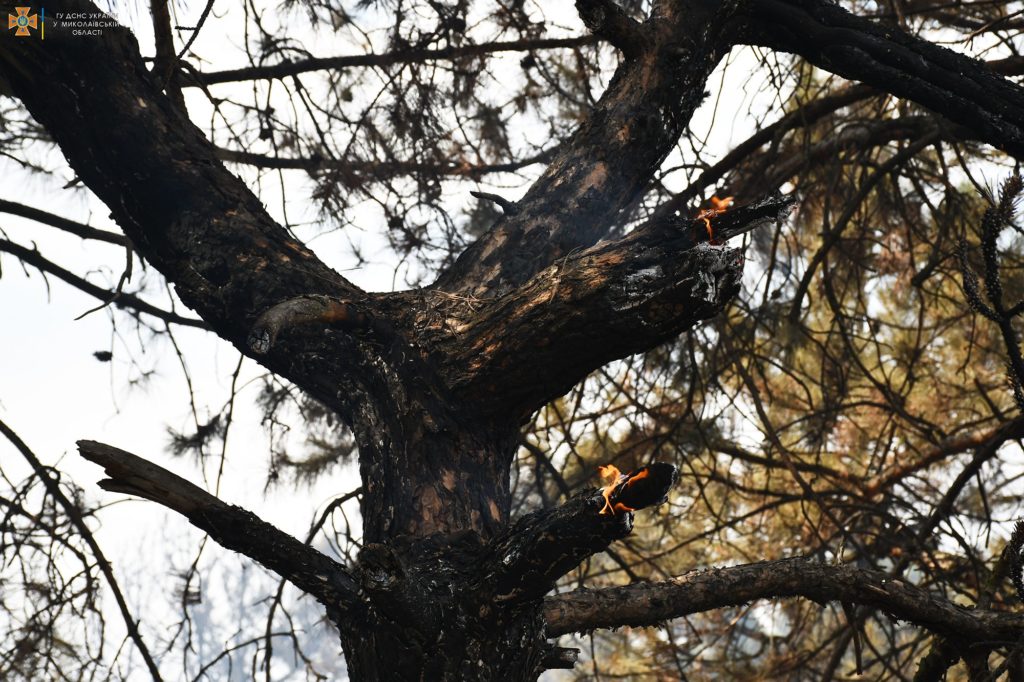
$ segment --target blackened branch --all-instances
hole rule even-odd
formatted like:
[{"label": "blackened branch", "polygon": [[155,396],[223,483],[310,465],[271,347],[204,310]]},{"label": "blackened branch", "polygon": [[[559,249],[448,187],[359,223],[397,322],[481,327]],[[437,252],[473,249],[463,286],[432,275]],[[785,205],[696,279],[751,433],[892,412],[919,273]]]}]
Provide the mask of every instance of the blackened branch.
[{"label": "blackened branch", "polygon": [[78,444],[80,454],[88,460],[102,466],[109,477],[98,484],[105,490],[141,497],[155,502],[185,516],[193,525],[205,531],[222,546],[245,555],[277,573],[333,610],[343,614],[358,608],[358,585],[344,566],[259,518],[249,511],[226,503],[195,485],[159,466],[123,450],[99,442],[80,440]]},{"label": "blackened branch", "polygon": [[450,345],[444,356],[449,384],[465,394],[474,395],[479,410],[515,410],[524,416],[562,394],[606,362],[651,349],[722,311],[738,288],[744,260],[741,251],[721,245],[728,238],[786,218],[794,200],[772,196],[754,204],[727,210],[708,219],[716,245],[708,244],[708,226],[701,220],[668,220],[645,224],[621,240],[602,242],[561,259],[516,289],[471,313],[451,337],[440,342]]},{"label": "blackened branch", "polygon": [[656,463],[624,477],[613,485],[609,499],[615,512],[607,514],[605,497],[600,489],[589,489],[578,494],[559,507],[535,512],[522,517],[491,544],[489,562],[483,573],[482,583],[497,602],[524,601],[539,598],[552,589],[557,580],[575,567],[586,558],[607,548],[610,543],[629,535],[633,526],[633,514],[618,505],[627,504],[634,511],[661,503],[676,478],[676,468],[670,464]]},{"label": "blackened branch", "polygon": [[1024,157],[1024,89],[996,73],[981,62],[909,34],[896,25],[854,15],[829,0],[754,0],[742,4],[736,24],[738,41],[800,55],[813,64],[842,77],[864,83],[918,103],[954,122],[967,126],[986,142],[1018,158]]},{"label": "blackened branch", "polygon": [[[731,208],[715,216],[710,219],[712,235],[710,239],[716,243],[723,243],[732,238],[775,223],[785,220],[796,203],[796,197],[783,195],[776,193],[749,204]],[[702,220],[683,220],[679,225],[679,229],[689,229],[696,242],[709,241],[707,230]],[[652,230],[660,226],[653,222],[643,229]]]},{"label": "blackened branch", "polygon": [[40,252],[0,238],[0,252],[10,253],[24,263],[38,269],[42,273],[52,276],[107,304],[112,302],[115,307],[129,311],[134,315],[145,314],[172,324],[208,330],[210,326],[202,320],[183,316],[171,311],[164,310],[130,293],[119,293],[103,288],[43,257]]},{"label": "blackened branch", "polygon": [[626,58],[636,57],[643,48],[644,42],[640,24],[630,16],[612,0],[576,0],[576,7],[581,19],[589,30],[597,36],[606,40],[621,51]]},{"label": "blackened branch", "polygon": [[635,33],[644,36],[636,59],[623,59],[601,97],[567,142],[563,142],[544,172],[517,203],[517,216],[499,222],[471,245],[439,276],[434,289],[477,299],[495,299],[524,284],[547,268],[600,242],[645,191],[703,99],[705,82],[734,40],[722,21],[717,21],[719,3],[660,3],[658,19],[638,26],[609,0],[581,0],[579,7],[589,23],[632,52]]}]

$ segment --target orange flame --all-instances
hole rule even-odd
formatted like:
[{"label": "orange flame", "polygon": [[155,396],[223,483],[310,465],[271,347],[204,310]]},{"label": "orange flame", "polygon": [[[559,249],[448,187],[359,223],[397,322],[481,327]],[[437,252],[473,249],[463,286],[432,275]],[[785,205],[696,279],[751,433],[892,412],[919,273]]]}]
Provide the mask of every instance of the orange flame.
[{"label": "orange flame", "polygon": [[627,487],[635,481],[648,477],[649,470],[645,467],[629,475],[622,474],[620,470],[612,464],[598,466],[601,478],[608,483],[602,489],[602,493],[605,503],[599,514],[604,515],[614,515],[620,512],[630,512],[636,510],[620,502],[611,505],[611,495],[616,488],[624,483]]},{"label": "orange flame", "polygon": [[713,231],[710,223],[710,219],[725,212],[733,202],[733,197],[728,197],[721,199],[714,195],[710,200],[712,207],[703,209],[698,214],[696,218],[704,222],[709,237],[709,241],[714,241]]}]

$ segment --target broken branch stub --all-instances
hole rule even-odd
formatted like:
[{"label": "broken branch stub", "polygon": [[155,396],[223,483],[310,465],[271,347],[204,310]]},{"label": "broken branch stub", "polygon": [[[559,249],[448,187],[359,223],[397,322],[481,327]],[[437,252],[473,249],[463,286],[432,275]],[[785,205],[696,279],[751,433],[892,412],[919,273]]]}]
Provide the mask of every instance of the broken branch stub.
[{"label": "broken branch stub", "polygon": [[368,317],[350,302],[325,295],[303,295],[278,303],[261,314],[249,334],[247,341],[250,350],[255,354],[264,355],[270,351],[280,333],[287,329],[302,325],[315,324],[326,326],[335,324],[347,327],[365,327],[368,323]]},{"label": "broken branch stub", "polygon": [[606,504],[601,510],[600,514],[616,514],[620,512],[630,512],[666,502],[668,492],[678,479],[678,469],[674,465],[661,462],[656,462],[635,470],[627,474],[621,474],[614,464],[600,467],[603,478],[611,482],[601,490]]},{"label": "broken branch stub", "polygon": [[633,529],[633,511],[656,505],[665,500],[669,489],[677,478],[677,467],[666,463],[652,463],[618,479],[611,487],[612,504],[629,503],[630,509],[618,514],[601,514],[606,501],[603,489],[593,488],[580,493],[554,509],[541,510],[522,517],[489,546],[490,557],[484,570],[483,586],[499,603],[522,602],[541,597],[553,588],[557,580],[589,556],[605,550],[613,541],[627,536]]}]

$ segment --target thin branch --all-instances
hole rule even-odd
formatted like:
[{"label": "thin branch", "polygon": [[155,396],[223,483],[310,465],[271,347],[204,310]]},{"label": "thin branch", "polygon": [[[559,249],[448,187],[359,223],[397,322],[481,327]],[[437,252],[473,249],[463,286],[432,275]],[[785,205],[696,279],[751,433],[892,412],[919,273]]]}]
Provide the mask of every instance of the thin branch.
[{"label": "thin branch", "polygon": [[10,253],[25,263],[57,278],[106,304],[112,302],[117,307],[152,316],[169,323],[206,330],[210,327],[202,320],[184,317],[157,307],[131,294],[114,292],[96,285],[81,277],[44,258],[39,252],[5,240],[0,239],[0,252]]},{"label": "thin branch", "polygon": [[150,0],[156,54],[155,56],[153,70],[167,95],[180,109],[185,110],[185,104],[182,92],[176,78],[176,67],[179,59],[174,50],[170,13],[170,0]]},{"label": "thin branch", "polygon": [[565,38],[528,39],[433,49],[400,51],[378,54],[350,55],[289,61],[267,66],[257,66],[207,73],[195,73],[188,77],[194,86],[250,80],[280,79],[320,70],[337,70],[356,67],[375,67],[384,68],[395,65],[445,60],[455,60],[504,52],[516,52],[566,48],[571,49],[595,44],[599,41],[592,36]]},{"label": "thin branch", "polygon": [[802,309],[802,304],[818,267],[823,263],[829,252],[840,240],[863,202],[880,182],[889,174],[897,170],[940,137],[940,130],[932,130],[884,162],[861,183],[856,194],[848,204],[846,209],[833,226],[823,235],[821,245],[809,261],[799,282],[790,305],[789,319],[793,322],[798,322]]},{"label": "thin branch", "polygon": [[[214,0],[208,0],[204,8],[196,25],[187,29],[191,31],[191,35],[185,44],[177,55],[178,60],[182,59],[196,40],[210,13],[214,4]],[[178,26],[178,30],[185,30]]]},{"label": "thin branch", "polygon": [[66,496],[58,483],[51,475],[48,469],[8,425],[0,420],[0,433],[10,441],[26,460],[46,488],[48,493],[60,504],[92,553],[102,574],[110,589],[127,630],[129,637],[137,647],[153,680],[158,682],[162,679],[157,665],[143,639],[136,620],[129,608],[111,567],[91,531],[85,523],[80,507],[74,503]]},{"label": "thin branch", "polygon": [[42,210],[34,207],[0,199],[0,213],[5,213],[25,218],[48,225],[85,239],[101,241],[116,245],[123,246],[128,242],[124,235],[95,228]]},{"label": "thin branch", "polygon": [[521,159],[505,162],[473,164],[452,162],[444,165],[423,163],[414,161],[346,161],[317,156],[302,157],[292,156],[274,156],[241,150],[217,148],[216,156],[224,161],[249,165],[260,168],[305,170],[311,173],[326,170],[335,170],[349,175],[356,180],[361,177],[378,182],[393,177],[405,175],[437,175],[476,178],[495,173],[512,173],[532,165],[547,162],[558,152],[554,147]]},{"label": "thin branch", "polygon": [[116,301],[123,293],[123,288],[126,283],[131,280],[133,270],[134,254],[130,242],[125,244],[126,258],[126,265],[110,298],[101,304],[86,311],[75,318],[75,322],[89,315],[105,308]]}]

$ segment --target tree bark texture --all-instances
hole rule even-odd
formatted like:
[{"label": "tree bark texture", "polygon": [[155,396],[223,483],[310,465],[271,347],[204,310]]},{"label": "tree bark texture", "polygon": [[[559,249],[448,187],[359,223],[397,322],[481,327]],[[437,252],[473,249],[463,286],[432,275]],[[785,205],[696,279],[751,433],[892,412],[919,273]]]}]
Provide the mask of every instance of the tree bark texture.
[{"label": "tree bark texture", "polygon": [[[932,107],[1011,153],[1024,151],[1024,94],[978,63],[814,0],[659,1],[648,19],[639,23],[605,0],[576,2],[588,28],[623,51],[622,63],[593,110],[524,197],[428,288],[383,294],[364,292],[327,266],[271,218],[256,196],[221,164],[221,155],[166,92],[166,59],[155,74],[146,67],[133,35],[121,28],[87,39],[49,30],[46,41],[0,41],[0,76],[52,136],[79,177],[108,207],[136,251],[172,282],[178,295],[214,332],[334,410],[353,428],[359,447],[364,547],[356,566],[343,566],[146,461],[101,444],[82,442],[82,453],[107,469],[109,490],[146,497],[180,512],[222,544],[257,559],[321,601],[338,627],[353,680],[533,680],[546,667],[571,664],[572,655],[547,641],[552,634],[627,623],[647,624],[700,609],[776,595],[861,601],[944,632],[951,622],[966,637],[1002,634],[1007,623],[940,608],[920,610],[907,602],[923,598],[908,586],[794,561],[722,572],[713,583],[692,577],[677,585],[637,586],[607,592],[618,613],[588,593],[544,598],[562,574],[631,531],[633,513],[600,514],[605,500],[592,488],[555,509],[510,520],[509,474],[521,424],[535,411],[611,360],[648,350],[722,311],[739,286],[744,256],[723,242],[731,236],[786,217],[792,199],[757,197],[711,221],[713,244],[703,222],[667,209],[623,238],[602,241],[652,178],[703,99],[706,78],[733,45],[745,42],[798,52],[819,65]],[[67,11],[97,11],[87,0],[68,0]],[[229,73],[207,77],[209,83],[236,77]]]}]

